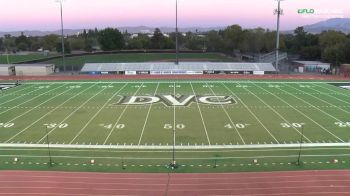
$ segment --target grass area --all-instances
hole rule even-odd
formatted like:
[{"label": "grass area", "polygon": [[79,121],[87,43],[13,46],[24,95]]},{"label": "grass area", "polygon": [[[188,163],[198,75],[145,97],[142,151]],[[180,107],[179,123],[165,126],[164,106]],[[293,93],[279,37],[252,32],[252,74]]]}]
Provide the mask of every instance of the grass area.
[{"label": "grass area", "polygon": [[[47,141],[50,142],[51,154],[55,170],[137,172],[168,172],[166,165],[173,159],[173,145],[175,141],[175,157],[181,167],[175,172],[211,172],[321,169],[348,168],[350,157],[348,145],[350,140],[350,91],[328,83],[259,81],[162,81],[80,82],[30,82],[3,91],[0,97],[0,169],[49,169],[47,163],[49,159]],[[300,141],[302,141],[301,166],[295,166],[300,150]],[[97,162],[92,165],[88,163],[92,158]],[[339,160],[339,164],[332,164],[333,159]],[[258,163],[253,165],[253,159],[257,159]],[[19,158],[18,162],[13,161],[15,157]]]},{"label": "grass area", "polygon": [[0,56],[0,64],[7,64],[9,59],[9,63],[16,63],[26,61],[34,60],[39,59],[46,58],[48,57],[41,54],[36,54],[20,55],[9,55],[7,61],[7,55],[3,54],[1,55]]},{"label": "grass area", "polygon": [[[75,57],[70,57],[66,58],[66,65],[69,67],[66,69],[70,70],[72,65],[75,70],[80,70],[85,63],[108,63],[131,62],[139,62],[162,61],[175,60],[175,54],[167,53],[132,53],[130,54],[119,54],[99,55],[95,55]],[[194,59],[192,60],[213,61],[232,61],[232,59],[219,53],[184,53],[179,55],[179,59],[189,60]],[[62,68],[62,59],[57,59],[49,61],[42,63],[52,63]]]}]

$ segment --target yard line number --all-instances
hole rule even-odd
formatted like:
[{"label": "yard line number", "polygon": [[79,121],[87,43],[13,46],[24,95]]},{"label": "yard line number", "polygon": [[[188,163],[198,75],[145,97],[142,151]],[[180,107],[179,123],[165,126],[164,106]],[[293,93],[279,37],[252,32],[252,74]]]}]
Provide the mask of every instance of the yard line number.
[{"label": "yard line number", "polygon": [[43,125],[45,126],[49,129],[55,129],[53,128],[63,129],[68,127],[69,125],[66,123],[60,123],[62,124],[56,123],[47,123]]},{"label": "yard line number", "polygon": [[336,125],[341,128],[346,128],[350,127],[350,122],[335,122],[335,126]]},{"label": "yard line number", "polygon": [[14,123],[0,123],[0,128],[9,128],[14,126]]},{"label": "yard line number", "polygon": [[[112,129],[114,125],[115,124],[100,124],[100,126],[106,129]],[[127,126],[124,124],[118,124],[114,127],[117,129],[123,129]]]},{"label": "yard line number", "polygon": [[[184,129],[186,126],[184,124],[180,123],[181,124],[176,124],[175,127],[176,128],[180,130]],[[164,124],[164,127],[163,128],[167,130],[169,130],[174,128],[172,124]]]},{"label": "yard line number", "polygon": [[244,129],[251,124],[245,124],[239,123],[237,124],[226,124],[224,127],[228,129],[232,129],[235,128],[240,129]]},{"label": "yard line number", "polygon": [[284,128],[300,128],[304,125],[306,124],[304,123],[281,123],[280,125]]}]

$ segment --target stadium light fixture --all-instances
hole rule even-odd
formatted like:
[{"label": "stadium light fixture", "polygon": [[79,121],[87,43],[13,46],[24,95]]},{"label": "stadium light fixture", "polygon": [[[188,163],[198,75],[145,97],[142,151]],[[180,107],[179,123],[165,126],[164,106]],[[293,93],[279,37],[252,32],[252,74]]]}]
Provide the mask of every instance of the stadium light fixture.
[{"label": "stadium light fixture", "polygon": [[178,39],[178,0],[176,0],[176,31],[175,35],[176,39],[175,37],[176,41],[176,59],[175,64],[178,65],[179,63],[179,54]]},{"label": "stadium light fixture", "polygon": [[64,0],[55,0],[56,2],[60,4],[60,8],[61,24],[61,37],[62,53],[62,61],[64,72],[66,71],[65,58],[65,52],[64,37],[64,33],[63,18],[63,4]]},{"label": "stadium light fixture", "polygon": [[283,11],[280,7],[280,2],[284,0],[275,0],[278,2],[278,6],[277,9],[274,10],[274,14],[277,15],[277,27],[276,44],[276,62],[275,67],[278,73],[279,71],[279,57],[280,41],[280,16],[283,15]]}]

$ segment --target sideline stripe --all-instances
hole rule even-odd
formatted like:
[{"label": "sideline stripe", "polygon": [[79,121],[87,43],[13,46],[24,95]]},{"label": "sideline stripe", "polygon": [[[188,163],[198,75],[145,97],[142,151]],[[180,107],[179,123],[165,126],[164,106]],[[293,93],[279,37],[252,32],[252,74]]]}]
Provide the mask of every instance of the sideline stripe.
[{"label": "sideline stripe", "polygon": [[[195,146],[196,145],[186,146],[176,146],[177,149],[191,150],[198,149],[241,149],[264,148],[296,148],[300,147],[300,144],[248,144],[244,145],[207,145],[203,146],[199,145]],[[60,144],[50,144],[50,148],[66,148],[89,149],[145,149],[157,149],[164,150],[162,149],[172,150],[173,148],[172,146],[142,145],[138,146],[134,145],[94,145]],[[350,147],[350,142],[346,143],[303,143],[302,146],[303,148],[314,147]],[[47,148],[47,144],[24,144],[0,143],[0,147],[14,147],[35,148]]]}]

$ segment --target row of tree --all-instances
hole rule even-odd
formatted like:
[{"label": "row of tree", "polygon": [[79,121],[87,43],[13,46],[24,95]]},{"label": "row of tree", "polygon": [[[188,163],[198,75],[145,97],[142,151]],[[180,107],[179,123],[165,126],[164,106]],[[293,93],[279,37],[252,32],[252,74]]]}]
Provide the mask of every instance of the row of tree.
[{"label": "row of tree", "polygon": [[[234,54],[238,52],[250,54],[259,54],[271,52],[275,50],[276,36],[276,32],[267,30],[261,28],[251,29],[243,29],[238,25],[232,25],[223,30],[217,31],[211,31],[201,34],[188,32],[187,34],[179,33],[178,37],[180,49],[199,50],[205,50],[211,52],[222,52],[230,54]],[[101,30],[84,30],[81,34],[72,36],[67,36],[65,40],[65,51],[68,53],[74,50],[82,50],[88,52],[100,49],[104,51],[109,51],[123,49],[175,49],[175,45],[176,33],[164,34],[159,29],[155,29],[153,35],[145,34],[132,35],[127,32],[120,32],[118,29],[108,28]],[[293,54],[300,55],[300,59],[309,60],[322,60],[336,64],[350,62],[350,35],[335,31],[327,31],[320,34],[312,34],[305,32],[303,28],[299,27],[291,34],[282,34],[280,42],[281,44],[281,50]],[[49,35],[41,37],[28,37],[22,34],[20,37],[12,37],[8,35],[0,39],[0,50],[21,51],[36,51],[41,48],[41,49],[61,52],[62,50],[59,35]]]}]

